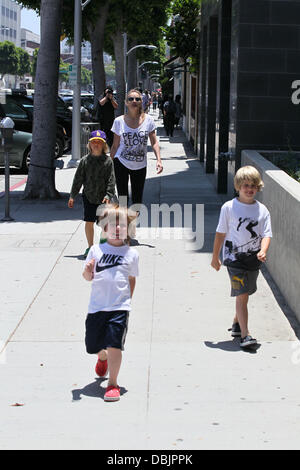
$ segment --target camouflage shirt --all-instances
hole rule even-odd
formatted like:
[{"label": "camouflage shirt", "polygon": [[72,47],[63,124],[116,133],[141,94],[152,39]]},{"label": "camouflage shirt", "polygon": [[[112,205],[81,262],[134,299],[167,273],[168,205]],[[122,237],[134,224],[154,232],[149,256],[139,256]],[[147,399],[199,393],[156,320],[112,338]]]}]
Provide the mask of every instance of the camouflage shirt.
[{"label": "camouflage shirt", "polygon": [[108,156],[104,154],[100,156],[95,156],[88,154],[81,159],[75,174],[70,195],[73,200],[78,194],[83,185],[83,192],[91,204],[100,204],[104,198],[111,199],[115,194],[115,179],[113,163],[112,159]]}]

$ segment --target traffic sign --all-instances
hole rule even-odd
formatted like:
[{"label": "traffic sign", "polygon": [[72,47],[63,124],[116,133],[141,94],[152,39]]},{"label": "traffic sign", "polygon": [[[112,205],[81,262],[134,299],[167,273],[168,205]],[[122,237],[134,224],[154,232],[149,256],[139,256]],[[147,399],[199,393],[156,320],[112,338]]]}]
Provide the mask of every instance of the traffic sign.
[{"label": "traffic sign", "polygon": [[73,64],[71,65],[69,65],[69,82],[71,85],[75,85],[77,82],[77,66]]}]

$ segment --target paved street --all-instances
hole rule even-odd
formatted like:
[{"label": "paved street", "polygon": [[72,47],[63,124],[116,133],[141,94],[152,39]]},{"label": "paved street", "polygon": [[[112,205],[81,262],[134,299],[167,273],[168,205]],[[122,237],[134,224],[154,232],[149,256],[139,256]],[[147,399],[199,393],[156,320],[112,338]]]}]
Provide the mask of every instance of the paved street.
[{"label": "paved street", "polygon": [[[57,201],[22,201],[21,196],[22,186],[11,192],[11,213],[16,222],[0,224],[0,255],[1,271],[0,294],[0,343],[4,348],[0,357],[0,449],[164,449],[173,450],[198,449],[300,449],[300,401],[299,394],[300,344],[290,323],[299,328],[266,273],[259,276],[257,293],[251,297],[249,311],[251,333],[259,340],[260,346],[254,353],[241,351],[238,340],[232,340],[229,332],[234,312],[234,301],[230,296],[229,281],[224,267],[217,273],[210,266],[212,244],[220,208],[227,197],[216,194],[212,181],[192,152],[182,131],[176,130],[173,138],[165,138],[161,122],[156,115],[164,168],[163,176],[156,176],[154,153],[148,152],[149,163],[145,193],[145,204],[179,204],[184,214],[194,203],[193,214],[204,205],[204,244],[195,247],[182,237],[181,225],[174,223],[169,231],[159,225],[150,233],[145,226],[137,229],[140,275],[137,282],[119,381],[122,397],[118,403],[103,402],[106,381],[95,377],[95,357],[86,354],[84,344],[85,322],[90,286],[82,277],[83,262],[82,255],[86,247],[81,201],[77,201],[73,210],[67,209],[67,200],[75,169],[56,170],[56,186],[63,196]],[[0,219],[4,213],[4,197],[0,201]]]}]

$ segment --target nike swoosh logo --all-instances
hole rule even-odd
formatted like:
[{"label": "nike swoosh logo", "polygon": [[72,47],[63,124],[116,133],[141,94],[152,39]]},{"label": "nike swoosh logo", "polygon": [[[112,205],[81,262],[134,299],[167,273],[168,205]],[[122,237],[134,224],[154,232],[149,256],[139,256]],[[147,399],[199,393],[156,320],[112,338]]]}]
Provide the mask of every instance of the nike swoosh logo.
[{"label": "nike swoosh logo", "polygon": [[109,269],[123,264],[121,263],[116,263],[116,264],[101,266],[96,265],[96,272],[100,272],[106,269]]}]

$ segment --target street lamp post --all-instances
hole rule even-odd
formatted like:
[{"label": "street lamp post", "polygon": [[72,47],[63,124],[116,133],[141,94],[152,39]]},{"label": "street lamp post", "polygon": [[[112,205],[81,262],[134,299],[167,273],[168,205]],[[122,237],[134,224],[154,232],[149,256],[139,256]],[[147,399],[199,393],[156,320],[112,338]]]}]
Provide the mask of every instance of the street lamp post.
[{"label": "street lamp post", "polygon": [[68,164],[68,168],[76,168],[78,165],[80,157],[80,118],[81,96],[81,49],[82,27],[82,11],[91,0],[86,0],[83,4],[81,0],[74,0],[74,58],[72,71],[75,70],[75,81],[73,89],[73,97],[72,120],[72,157]]},{"label": "street lamp post", "polygon": [[159,64],[159,62],[155,61],[148,61],[144,62],[137,67],[140,68],[146,64]]},{"label": "street lamp post", "polygon": [[153,50],[157,49],[157,46],[153,45],[148,45],[142,44],[134,46],[128,51],[127,50],[127,33],[123,33],[124,47],[124,70],[125,90],[125,96],[127,93],[127,58],[130,53],[134,50],[141,47]]}]

